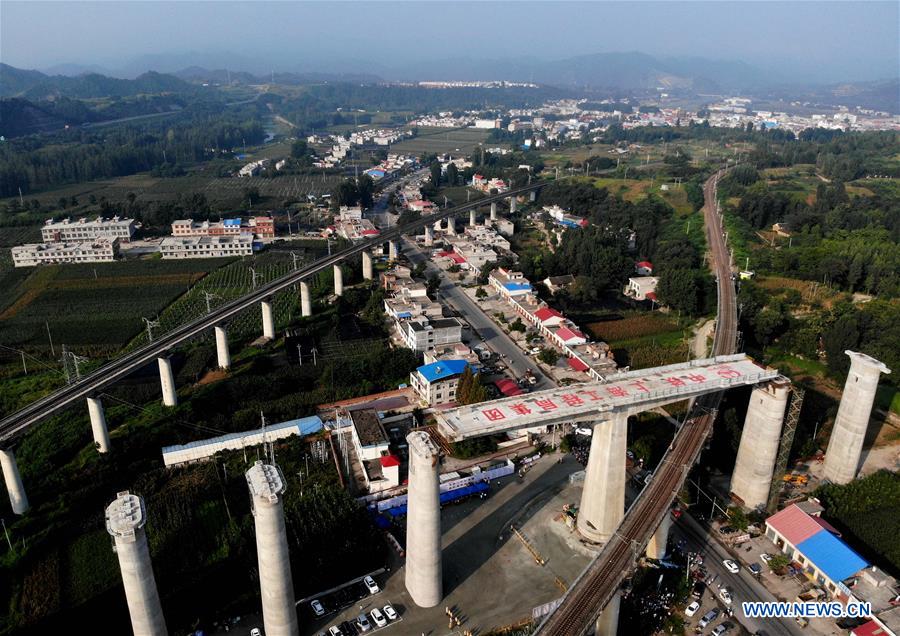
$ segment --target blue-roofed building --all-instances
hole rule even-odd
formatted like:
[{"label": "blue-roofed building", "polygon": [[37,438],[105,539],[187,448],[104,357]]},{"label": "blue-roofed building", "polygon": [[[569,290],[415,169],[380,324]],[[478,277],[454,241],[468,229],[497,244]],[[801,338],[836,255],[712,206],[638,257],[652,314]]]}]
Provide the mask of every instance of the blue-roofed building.
[{"label": "blue-roofed building", "polygon": [[226,227],[241,227],[241,218],[231,218],[229,219],[224,219],[222,224]]},{"label": "blue-roofed building", "polygon": [[470,364],[465,360],[452,359],[454,360],[441,360],[418,367],[410,376],[411,385],[423,403],[432,406],[455,403],[456,397],[456,390],[460,377]]},{"label": "blue-roofed building", "polygon": [[521,297],[533,293],[533,289],[529,281],[522,273],[499,268],[489,274],[489,284],[500,293],[501,296],[507,299]]},{"label": "blue-roofed building", "polygon": [[842,581],[851,577],[869,565],[865,560],[848,547],[845,543],[828,531],[823,529],[802,542],[796,547],[806,561],[805,568],[807,574],[814,576],[820,585],[826,585],[826,579],[835,582]]}]

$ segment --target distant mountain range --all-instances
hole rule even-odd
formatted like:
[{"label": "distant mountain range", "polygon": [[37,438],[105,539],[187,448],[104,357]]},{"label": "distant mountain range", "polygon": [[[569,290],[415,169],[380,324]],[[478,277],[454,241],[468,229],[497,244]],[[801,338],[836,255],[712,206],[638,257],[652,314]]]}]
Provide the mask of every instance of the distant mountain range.
[{"label": "distant mountain range", "polygon": [[18,69],[0,62],[0,97],[19,97],[34,101],[58,97],[86,98],[103,97],[123,97],[141,94],[176,93],[187,93],[195,91],[196,87],[190,83],[179,78],[150,71],[143,74],[134,79],[121,79],[95,73],[82,74],[75,77],[60,75],[48,75],[38,71]]}]

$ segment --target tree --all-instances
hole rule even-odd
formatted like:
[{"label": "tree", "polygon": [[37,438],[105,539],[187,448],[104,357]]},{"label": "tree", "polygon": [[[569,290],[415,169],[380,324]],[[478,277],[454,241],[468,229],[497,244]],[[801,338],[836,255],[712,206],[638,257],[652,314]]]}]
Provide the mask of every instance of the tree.
[{"label": "tree", "polygon": [[404,210],[398,217],[396,225],[401,226],[417,221],[421,218],[420,212],[413,210]]},{"label": "tree", "polygon": [[774,572],[778,572],[786,568],[790,565],[791,561],[786,555],[781,554],[777,554],[772,556],[768,563],[769,568]]},{"label": "tree", "polygon": [[450,163],[447,168],[446,172],[446,176],[447,184],[452,187],[457,185],[458,179],[458,170],[456,164]]},{"label": "tree", "polygon": [[430,165],[430,174],[431,184],[435,187],[439,187],[441,180],[441,163],[435,160]]},{"label": "tree", "polygon": [[660,302],[670,307],[692,315],[699,310],[699,287],[695,272],[687,269],[673,269],[664,271],[660,275],[656,292],[659,298]]},{"label": "tree", "polygon": [[747,516],[739,506],[733,506],[728,509],[728,517],[730,525],[742,531],[746,531],[749,524],[749,520]]},{"label": "tree", "polygon": [[478,300],[483,300],[488,297],[488,293],[485,291],[483,287],[479,286],[477,290],[476,291],[475,295]]},{"label": "tree", "polygon": [[242,192],[243,196],[243,199],[247,201],[250,206],[260,201],[260,193],[258,188],[254,186],[250,187],[245,187]]},{"label": "tree", "polygon": [[440,278],[436,274],[432,274],[428,276],[426,283],[426,293],[430,296],[434,296],[440,287],[441,283]]},{"label": "tree", "polygon": [[549,366],[554,366],[558,360],[559,356],[558,352],[554,349],[550,348],[542,348],[537,357],[542,362],[543,362]]},{"label": "tree", "polygon": [[374,180],[367,174],[361,174],[357,180],[357,190],[359,198],[359,202],[362,207],[367,208],[373,204],[374,187],[375,188]]},{"label": "tree", "polygon": [[309,155],[309,148],[306,140],[298,139],[293,141],[291,147],[291,156],[296,159],[305,157]]},{"label": "tree", "polygon": [[471,367],[467,365],[461,376],[457,386],[456,397],[456,402],[460,405],[473,404],[485,401],[487,397],[486,391],[482,383],[480,375],[476,375],[472,372]]},{"label": "tree", "polygon": [[510,331],[525,332],[526,328],[524,324],[518,316],[510,325]]}]

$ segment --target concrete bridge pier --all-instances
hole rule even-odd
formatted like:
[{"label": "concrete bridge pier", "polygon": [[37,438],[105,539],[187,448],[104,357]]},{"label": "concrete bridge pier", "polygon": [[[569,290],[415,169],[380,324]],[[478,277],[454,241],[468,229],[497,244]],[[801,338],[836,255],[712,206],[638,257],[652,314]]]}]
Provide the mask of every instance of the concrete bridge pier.
[{"label": "concrete bridge pier", "polygon": [[611,538],[624,516],[625,488],[626,477],[625,462],[627,446],[627,412],[611,413],[611,419],[594,424],[590,450],[581,502],[577,520],[577,529],[582,536],[591,541],[604,544]]},{"label": "concrete bridge pier", "polygon": [[231,360],[227,333],[224,327],[216,326],[214,328],[216,343],[218,369],[227,370],[231,367]]},{"label": "concrete bridge pier", "polygon": [[446,222],[448,235],[455,236],[457,235],[456,222],[455,218],[451,217],[447,217]]},{"label": "concrete bridge pier", "polygon": [[271,340],[275,340],[275,328],[272,308],[271,301],[261,301],[263,334],[264,338]]},{"label": "concrete bridge pier", "polygon": [[434,242],[434,231],[432,225],[426,225],[424,229],[425,231],[425,237],[424,242],[425,246],[432,246]]},{"label": "concrete bridge pier", "polygon": [[648,558],[660,560],[665,557],[669,532],[672,524],[672,519],[671,514],[667,512],[656,531],[652,536],[646,548],[645,553]]},{"label": "concrete bridge pier", "polygon": [[389,257],[389,261],[398,261],[399,250],[398,241],[393,240],[388,241]]},{"label": "concrete bridge pier", "polygon": [[144,527],[147,519],[144,502],[141,497],[125,491],[118,494],[116,499],[106,508],[105,515],[107,532],[113,537],[115,545],[114,550],[118,558],[134,636],[167,636],[168,633],[155,580]]},{"label": "concrete bridge pier", "polygon": [[517,206],[517,199],[514,195],[513,197],[510,197],[510,199],[509,210],[510,214],[514,214],[516,212]]},{"label": "concrete bridge pier", "polygon": [[773,473],[780,441],[784,417],[791,390],[790,382],[786,379],[781,378],[757,386],[752,390],[731,482],[730,490],[742,500],[747,508],[755,509],[766,505],[773,478]]},{"label": "concrete bridge pier", "polygon": [[362,251],[362,275],[365,280],[372,280],[374,277],[374,272],[372,255],[367,251]]},{"label": "concrete bridge pier", "polygon": [[264,626],[266,636],[299,636],[299,630],[283,509],[284,478],[277,466],[257,461],[245,474],[250,494],[254,519]]},{"label": "concrete bridge pier", "polygon": [[471,227],[475,227],[477,223],[476,213],[476,209],[471,209],[469,213],[469,226]]},{"label": "concrete bridge pier", "polygon": [[616,636],[617,632],[619,614],[621,599],[621,592],[616,592],[609,602],[595,621],[594,630],[595,636]]},{"label": "concrete bridge pier", "polygon": [[308,317],[312,316],[312,312],[311,305],[312,307],[310,289],[308,283],[302,281],[299,283],[301,296],[301,313],[302,317]]},{"label": "concrete bridge pier", "polygon": [[848,350],[844,352],[852,359],[839,408],[826,452],[824,464],[824,477],[834,483],[845,484],[855,479],[858,471],[863,443],[868,426],[879,380],[881,373],[892,373],[883,363],[865,354]]},{"label": "concrete bridge pier", "polygon": [[13,512],[18,515],[22,515],[30,508],[28,500],[21,478],[14,453],[12,449],[0,449],[0,465]]},{"label": "concrete bridge pier", "polygon": [[439,494],[439,477],[440,451],[426,432],[419,431],[410,433],[407,437],[409,448],[409,475],[405,585],[412,599],[419,607],[427,608],[437,606],[443,598],[442,583],[441,531]]},{"label": "concrete bridge pier", "polygon": [[167,357],[160,357],[157,359],[159,368],[163,405],[173,407],[177,405],[177,395],[175,387],[174,377],[171,364],[171,360]]},{"label": "concrete bridge pier", "polygon": [[497,202],[493,201],[490,205],[490,221],[494,221],[498,220],[497,206]]},{"label": "concrete bridge pier", "polygon": [[100,453],[105,453],[109,452],[110,446],[110,440],[104,410],[100,398],[87,398],[88,407],[90,420],[95,446]]},{"label": "concrete bridge pier", "polygon": [[529,198],[530,202],[535,202],[536,200],[537,192],[533,190],[529,193]]},{"label": "concrete bridge pier", "polygon": [[342,271],[340,265],[333,265],[334,279],[334,292],[336,296],[341,296],[343,293],[343,278]]}]

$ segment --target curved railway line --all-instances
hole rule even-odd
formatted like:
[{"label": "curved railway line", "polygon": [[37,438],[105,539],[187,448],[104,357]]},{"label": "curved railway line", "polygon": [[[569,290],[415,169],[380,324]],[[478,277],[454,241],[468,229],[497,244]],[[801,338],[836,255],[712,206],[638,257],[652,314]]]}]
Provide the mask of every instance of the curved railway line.
[{"label": "curved railway line", "polygon": [[[651,480],[628,510],[617,532],[568,590],[557,608],[543,620],[534,633],[549,636],[581,636],[593,626],[598,616],[636,564],[639,556],[665,515],[669,513],[671,502],[681,488],[688,472],[697,459],[711,430],[722,394],[721,392],[700,397],[692,406],[692,415],[679,430]],[[719,171],[704,184],[704,215],[712,268],[717,278],[717,324],[713,348],[713,356],[735,353],[737,334],[737,316],[734,284],[732,280],[731,261],[716,206],[716,184],[725,171]]]},{"label": "curved railway line", "polygon": [[201,332],[227,320],[275,294],[287,290],[301,281],[366,250],[413,232],[433,223],[494,202],[498,202],[539,189],[547,185],[548,181],[537,181],[499,194],[486,196],[459,206],[439,211],[408,224],[387,229],[378,236],[358,243],[279,278],[243,296],[214,309],[204,316],[183,325],[159,337],[152,342],[99,368],[75,382],[51,393],[21,409],[0,419],[0,447],[9,446],[11,442],[43,419],[62,410],[77,401],[90,397],[98,391],[150,363],[173,348],[196,337]]}]

